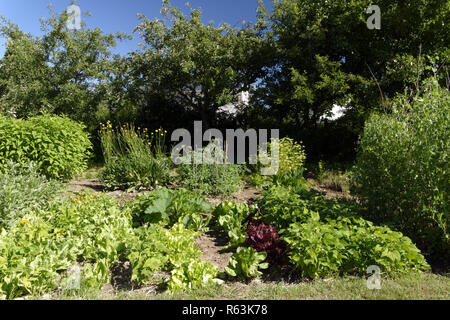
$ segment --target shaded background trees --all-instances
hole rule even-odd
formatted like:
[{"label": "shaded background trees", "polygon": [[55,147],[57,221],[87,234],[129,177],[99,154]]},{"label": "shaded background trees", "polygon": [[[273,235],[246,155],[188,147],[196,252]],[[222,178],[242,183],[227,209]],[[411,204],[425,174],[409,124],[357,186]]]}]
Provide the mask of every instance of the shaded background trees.
[{"label": "shaded background trees", "polygon": [[[43,22],[44,37],[36,37],[26,34],[13,24],[3,20],[1,34],[8,38],[6,54],[0,61],[0,112],[18,117],[27,117],[43,112],[63,114],[86,123],[93,134],[98,130],[98,122],[109,120],[118,123],[132,122],[141,127],[157,128],[163,125],[168,131],[181,127],[189,129],[195,120],[203,120],[205,127],[224,127],[280,128],[282,134],[304,142],[309,160],[354,160],[357,141],[365,122],[371,113],[389,113],[388,101],[406,89],[413,91],[422,79],[435,75],[442,86],[448,88],[449,28],[445,21],[450,12],[448,0],[378,1],[381,11],[381,30],[369,30],[366,25],[369,1],[283,0],[275,3],[270,13],[261,2],[256,23],[235,27],[202,23],[202,10],[190,8],[189,16],[163,0],[163,20],[150,20],[143,16],[135,31],[142,41],[141,48],[124,56],[114,56],[111,52],[117,41],[128,36],[121,34],[105,34],[99,29],[84,28],[71,32],[65,25],[67,14],[53,14]],[[232,117],[223,118],[218,115],[219,108],[229,103],[237,103],[236,93],[251,90],[251,104]],[[331,120],[332,110],[338,106],[344,108],[346,114],[338,120]]]},{"label": "shaded background trees", "polygon": [[[251,119],[263,120],[252,115],[266,114],[264,120],[283,129],[284,133],[305,141],[308,156],[315,158],[353,158],[355,143],[365,121],[371,112],[384,112],[387,107],[386,100],[392,98],[398,93],[402,93],[405,87],[415,87],[419,80],[448,65],[449,51],[449,28],[445,21],[449,14],[449,2],[444,0],[418,1],[377,1],[381,10],[381,30],[369,30],[366,25],[367,17],[366,11],[371,1],[282,0],[274,4],[274,10],[261,18],[268,20],[267,39],[273,39],[277,49],[273,54],[270,69],[257,91],[257,102],[249,112],[249,125],[256,123]],[[321,117],[330,112],[335,104],[347,109],[345,117],[335,122],[320,121]],[[445,70],[440,75],[441,84],[445,85]]]},{"label": "shaded background trees", "polygon": [[136,52],[130,57],[132,67],[131,71],[135,90],[142,99],[143,104],[140,109],[145,119],[159,123],[164,119],[164,123],[174,128],[190,126],[193,119],[202,120],[204,128],[221,126],[218,120],[218,111],[220,107],[237,101],[237,93],[250,90],[250,85],[263,76],[264,61],[261,57],[268,53],[264,39],[258,35],[256,29],[251,25],[245,25],[240,28],[233,28],[226,24],[214,27],[213,23],[206,25],[201,22],[201,9],[191,9],[188,18],[178,9],[171,7],[169,1],[164,1],[162,10],[165,20],[149,20],[144,16],[140,16],[142,22],[136,29],[143,41],[142,50]]}]

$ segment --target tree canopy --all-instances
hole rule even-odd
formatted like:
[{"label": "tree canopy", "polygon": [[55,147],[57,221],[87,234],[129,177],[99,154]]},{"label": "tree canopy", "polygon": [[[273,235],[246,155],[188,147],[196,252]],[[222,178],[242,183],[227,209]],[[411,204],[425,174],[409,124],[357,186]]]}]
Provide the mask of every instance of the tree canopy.
[{"label": "tree canopy", "polygon": [[41,21],[44,35],[39,37],[24,33],[15,25],[3,18],[0,32],[7,40],[5,56],[0,61],[0,104],[3,112],[18,117],[29,117],[43,112],[68,115],[75,119],[92,125],[93,116],[98,110],[99,105],[108,100],[110,78],[114,70],[114,62],[111,51],[116,44],[116,40],[124,38],[125,34],[103,34],[100,28],[90,29],[83,24],[82,29],[78,31],[67,29],[66,22],[68,17],[65,12],[60,14],[54,14],[48,19]]},{"label": "tree canopy", "polygon": [[[187,15],[164,0],[162,7],[163,19],[150,20],[141,14],[141,22],[134,31],[142,41],[140,49],[123,56],[113,55],[111,51],[119,40],[130,37],[124,34],[104,34],[99,28],[91,29],[83,25],[79,31],[67,30],[67,13],[54,14],[42,23],[44,36],[39,37],[24,33],[19,27],[3,19],[0,28],[1,36],[7,38],[6,53],[0,61],[0,113],[21,117],[28,117],[43,112],[63,114],[84,122],[94,131],[100,121],[133,122],[146,127],[189,128],[195,120],[202,120],[205,127],[221,127],[225,123],[218,113],[221,106],[237,102],[236,94],[242,91],[251,91],[251,104],[225,125],[258,128],[280,128],[282,134],[304,141],[309,158],[336,156],[342,158],[353,156],[357,140],[364,123],[372,112],[389,112],[388,101],[407,90],[413,94],[422,80],[432,75],[448,90],[450,82],[448,73],[449,49],[449,28],[446,20],[450,14],[450,4],[447,0],[377,1],[381,11],[381,29],[367,28],[369,0],[276,0],[271,12],[260,2],[257,21],[236,27],[202,23],[202,10],[190,7]],[[345,116],[335,121],[327,120],[337,105],[346,109]]]},{"label": "tree canopy", "polygon": [[172,7],[168,1],[164,1],[162,10],[165,20],[149,20],[144,16],[139,16],[142,22],[136,29],[143,40],[142,47],[143,51],[135,53],[132,58],[132,69],[133,77],[136,81],[136,87],[143,95],[150,96],[157,95],[169,105],[182,105],[185,111],[189,111],[202,120],[205,126],[216,125],[217,112],[220,107],[231,102],[236,102],[236,95],[242,91],[248,91],[253,83],[263,76],[263,60],[261,56],[267,51],[264,39],[258,35],[256,29],[250,25],[246,25],[241,28],[234,28],[227,24],[216,26],[212,22],[206,25],[201,22],[202,14],[200,9],[190,8],[190,14],[187,18],[180,10]]},{"label": "tree canopy", "polygon": [[[274,10],[261,17],[267,21],[266,39],[273,39],[276,49],[269,64],[270,69],[261,85],[257,96],[260,103],[255,105],[254,114],[267,113],[267,117],[276,119],[293,133],[301,131],[299,138],[311,139],[309,151],[314,154],[314,137],[321,135],[328,140],[329,136],[320,131],[320,118],[329,113],[336,104],[344,107],[348,110],[347,115],[343,121],[349,132],[354,132],[354,142],[370,112],[385,112],[386,100],[394,97],[406,88],[414,88],[421,80],[440,70],[439,76],[443,85],[447,76],[444,69],[448,67],[450,37],[447,19],[450,12],[449,2],[444,0],[392,1],[378,1],[377,5],[381,8],[381,30],[370,30],[365,23],[370,16],[365,12],[372,3],[368,0],[337,1],[317,0],[282,0],[274,2]],[[327,142],[323,141],[324,149],[332,149]],[[328,124],[336,129],[336,123]]]}]

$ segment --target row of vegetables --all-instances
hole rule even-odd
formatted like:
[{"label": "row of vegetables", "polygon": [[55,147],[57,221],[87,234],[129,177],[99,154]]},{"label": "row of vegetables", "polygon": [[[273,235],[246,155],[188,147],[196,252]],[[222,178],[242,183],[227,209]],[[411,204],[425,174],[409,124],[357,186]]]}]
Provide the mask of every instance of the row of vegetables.
[{"label": "row of vegetables", "polygon": [[[95,193],[71,193],[49,199],[47,209],[30,212],[9,226],[0,228],[0,298],[11,299],[27,295],[38,296],[56,291],[79,290],[90,288],[100,288],[111,280],[111,269],[121,261],[128,260],[132,267],[132,281],[139,285],[153,282],[171,291],[193,289],[207,285],[219,285],[231,279],[246,280],[259,276],[264,269],[287,266],[298,276],[312,278],[348,274],[364,274],[369,266],[378,265],[384,273],[420,271],[429,269],[427,262],[409,238],[384,226],[376,226],[360,217],[360,208],[352,201],[326,199],[320,194],[298,184],[292,185],[288,179],[277,181],[266,188],[261,199],[247,203],[223,202],[214,207],[201,196],[188,190],[162,188],[140,196],[134,201],[124,206],[111,197]],[[234,252],[223,274],[214,266],[201,259],[202,253],[195,244],[196,237],[211,229],[222,232],[229,242],[222,250]],[[78,287],[71,286],[74,265],[80,270]]]}]

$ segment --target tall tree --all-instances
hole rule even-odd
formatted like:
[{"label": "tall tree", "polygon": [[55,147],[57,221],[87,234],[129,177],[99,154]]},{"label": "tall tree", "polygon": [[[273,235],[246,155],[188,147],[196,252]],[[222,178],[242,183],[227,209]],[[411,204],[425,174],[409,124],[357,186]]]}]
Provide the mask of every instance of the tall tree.
[{"label": "tall tree", "polygon": [[50,112],[58,114],[65,114],[75,119],[86,123],[95,126],[95,115],[99,106],[111,100],[112,91],[110,87],[112,74],[118,74],[111,50],[116,44],[116,40],[125,38],[125,34],[104,34],[100,28],[90,29],[83,22],[80,30],[69,30],[66,24],[68,17],[66,12],[56,14],[51,11],[51,17],[41,21],[44,35],[39,37],[24,33],[15,25],[3,19],[0,28],[1,35],[7,38],[6,53],[0,63],[0,104],[4,113],[13,114],[18,117],[25,117],[32,116],[41,112]]},{"label": "tall tree", "polygon": [[251,25],[245,25],[241,28],[233,28],[226,24],[215,27],[213,23],[206,25],[201,22],[202,14],[200,9],[190,8],[190,14],[187,18],[180,10],[171,6],[168,0],[164,0],[162,11],[165,18],[161,21],[157,19],[151,21],[140,15],[142,22],[137,28],[144,42],[142,47],[143,52],[136,53],[133,58],[135,86],[144,96],[156,98],[168,105],[180,106],[203,121],[205,128],[216,124],[217,112],[220,107],[228,103],[236,101],[236,96],[239,92],[249,90],[251,84],[263,75],[261,58],[264,54],[264,41]]},{"label": "tall tree", "polygon": [[[250,115],[265,113],[282,123],[301,139],[305,139],[310,152],[317,152],[318,137],[326,126],[333,130],[342,125],[353,133],[353,145],[370,111],[386,111],[386,101],[408,87],[413,88],[421,79],[439,70],[443,76],[448,67],[450,35],[448,21],[450,3],[446,0],[422,0],[402,1],[382,0],[375,2],[381,8],[381,29],[369,29],[366,24],[369,17],[367,10],[372,3],[368,0],[346,0],[340,1],[318,0],[275,0],[273,11],[264,15],[268,23],[267,34],[274,39],[277,48],[272,58],[270,69],[258,90],[259,104]],[[348,108],[347,116],[339,122],[326,124],[320,119],[329,114],[335,104]],[[322,140],[323,149],[330,147],[330,140]]]}]

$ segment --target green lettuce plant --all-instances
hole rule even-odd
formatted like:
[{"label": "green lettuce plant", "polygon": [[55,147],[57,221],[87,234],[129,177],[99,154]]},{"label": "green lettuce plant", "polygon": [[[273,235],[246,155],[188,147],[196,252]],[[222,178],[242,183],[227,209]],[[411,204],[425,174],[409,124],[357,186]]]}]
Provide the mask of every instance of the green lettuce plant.
[{"label": "green lettuce plant", "polygon": [[270,264],[262,262],[266,260],[267,254],[264,252],[256,252],[253,248],[249,247],[239,247],[236,252],[232,256],[228,265],[225,269],[226,274],[232,277],[235,277],[242,280],[248,280],[259,276],[262,274],[258,269],[267,269]]}]

